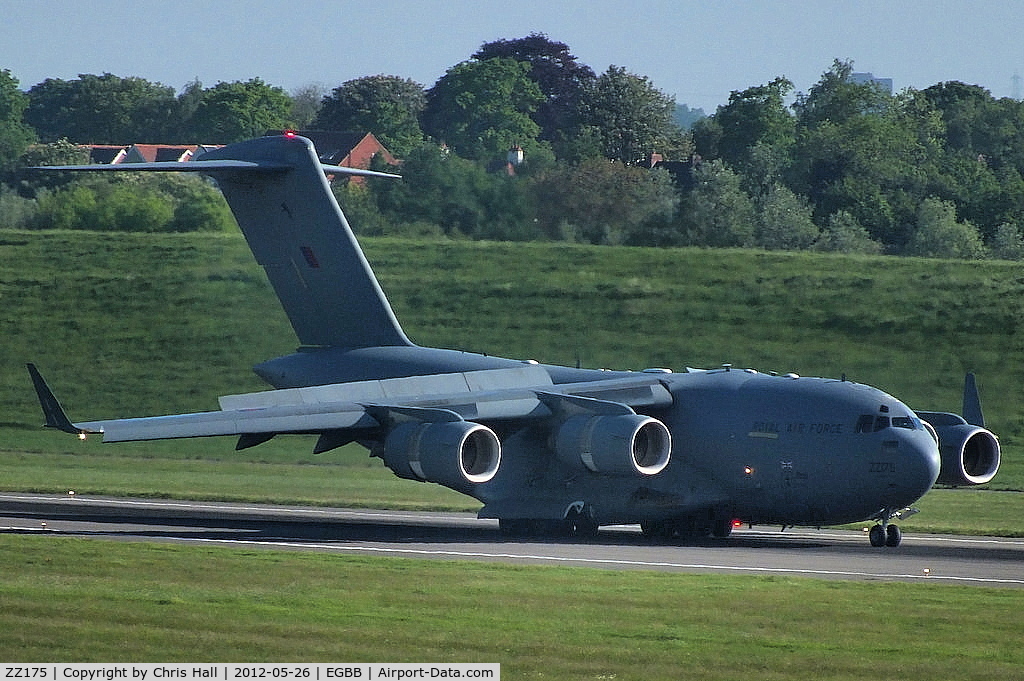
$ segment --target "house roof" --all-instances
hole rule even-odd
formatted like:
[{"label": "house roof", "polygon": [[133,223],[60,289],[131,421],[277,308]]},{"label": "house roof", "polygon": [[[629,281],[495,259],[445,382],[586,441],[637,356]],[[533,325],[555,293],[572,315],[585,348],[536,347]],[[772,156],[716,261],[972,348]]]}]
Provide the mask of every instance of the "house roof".
[{"label": "house roof", "polygon": [[207,151],[217,148],[222,145],[182,145],[160,144],[133,144],[131,145],[81,145],[89,151],[89,158],[91,163],[111,164],[140,162],[171,161],[186,162],[201,155]]},{"label": "house roof", "polygon": [[126,149],[126,155],[120,162],[142,162],[175,161],[183,162],[191,159],[198,145],[173,145],[151,144],[134,144]]},{"label": "house roof", "polygon": [[[365,167],[374,155],[380,154],[385,162],[391,165],[399,165],[398,161],[391,153],[372,133],[363,131],[342,131],[300,130],[295,133],[311,140],[321,161],[329,164],[353,167]],[[268,131],[268,134],[280,134],[282,131]]]}]

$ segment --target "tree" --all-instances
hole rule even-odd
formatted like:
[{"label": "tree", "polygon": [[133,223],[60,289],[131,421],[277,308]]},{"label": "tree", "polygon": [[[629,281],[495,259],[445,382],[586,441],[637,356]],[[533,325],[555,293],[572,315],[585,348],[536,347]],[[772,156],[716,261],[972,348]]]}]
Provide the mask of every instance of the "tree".
[{"label": "tree", "polygon": [[396,76],[376,75],[347,81],[323,98],[320,108],[313,122],[314,128],[344,131],[372,132],[392,153],[400,157],[406,154],[423,141],[423,135],[418,120],[426,104],[426,95],[422,86],[414,81]]},{"label": "tree", "polygon": [[25,121],[34,128],[42,141],[51,142],[64,137],[79,143],[100,143],[121,144],[162,140],[169,131],[176,113],[175,89],[135,77],[119,77],[109,73],[99,75],[83,74],[76,80],[48,79],[30,89],[28,93],[30,102],[25,112]]},{"label": "tree", "polygon": [[810,247],[818,236],[819,231],[812,219],[812,212],[808,203],[785,186],[776,184],[771,186],[762,199],[755,238],[756,245],[769,250],[801,250]]},{"label": "tree", "polygon": [[538,179],[538,219],[541,229],[552,238],[596,244],[646,244],[662,232],[661,227],[670,221],[678,204],[678,197],[669,174],[662,170],[650,170],[600,158],[592,158],[573,166],[562,165],[550,170]]},{"label": "tree", "polygon": [[990,245],[992,255],[997,258],[1008,260],[1024,260],[1024,238],[1017,226],[1009,223],[1003,223],[997,228]]},{"label": "tree", "polygon": [[28,97],[20,91],[18,80],[12,76],[9,70],[3,69],[0,73],[0,172],[8,171],[15,166],[18,159],[35,139],[35,133],[23,122],[23,114],[29,103]]},{"label": "tree", "polygon": [[484,60],[469,60],[450,68],[427,93],[427,99],[422,119],[424,130],[436,139],[453,147],[459,155],[469,159],[484,160],[504,159],[511,145],[521,145],[528,154],[536,143],[541,128],[530,118],[544,98],[539,86],[529,77],[530,64],[506,58]]},{"label": "tree", "polygon": [[918,211],[916,228],[906,247],[907,255],[942,258],[976,259],[984,256],[984,247],[977,229],[970,223],[957,220],[955,208],[951,203],[935,198],[928,198],[923,201]]},{"label": "tree", "polygon": [[680,208],[680,242],[691,245],[716,247],[752,246],[756,227],[756,216],[754,203],[742,188],[740,177],[719,159],[700,164],[694,171],[696,186],[684,196]]},{"label": "tree", "polygon": [[828,223],[813,246],[814,250],[821,251],[851,254],[855,253],[868,254],[879,254],[882,250],[881,244],[872,240],[868,232],[852,215],[845,211],[840,211],[829,217]]},{"label": "tree", "polygon": [[308,83],[292,90],[290,94],[292,102],[291,118],[297,129],[309,129],[318,115],[323,101],[326,96],[326,88],[320,83]]},{"label": "tree", "polygon": [[673,99],[653,86],[649,79],[629,73],[622,67],[611,66],[598,77],[588,99],[587,123],[599,132],[603,154],[608,158],[634,165],[655,151],[664,151],[681,143],[682,131],[674,121],[675,103]]},{"label": "tree", "polygon": [[842,124],[852,118],[867,114],[880,114],[885,112],[892,100],[891,96],[874,83],[856,83],[851,80],[854,64],[836,59],[831,67],[807,93],[798,95],[794,107],[800,126],[812,127],[825,121],[830,121],[835,124]]},{"label": "tree", "polygon": [[752,149],[758,147],[763,155],[768,149],[775,150],[778,155],[788,154],[795,141],[795,119],[786,107],[785,98],[793,89],[793,83],[785,78],[776,78],[768,84],[732,92],[728,104],[721,106],[713,116],[721,131],[717,140],[716,149],[704,149],[698,146],[696,152],[707,158],[720,157],[742,174],[750,171]]},{"label": "tree", "polygon": [[174,141],[185,144],[206,141],[195,135],[193,128],[193,119],[203,98],[204,90],[202,84],[197,78],[187,83],[178,95],[176,101],[176,121],[171,127],[171,131],[167,141]]},{"label": "tree", "polygon": [[291,115],[292,101],[282,88],[270,86],[257,77],[248,81],[221,82],[211,88],[204,90],[192,122],[193,132],[198,139],[226,144],[260,136],[271,130],[279,130],[293,127]]},{"label": "tree", "polygon": [[[18,161],[18,165],[24,168],[37,166],[70,165],[85,164],[89,162],[89,152],[87,148],[71,143],[66,138],[47,144],[35,144],[26,149]],[[17,180],[17,188],[20,194],[28,198],[34,198],[39,191],[64,186],[74,181],[73,173],[35,172],[23,170],[16,174]]]},{"label": "tree", "polygon": [[530,183],[501,173],[488,173],[481,164],[462,158],[435,144],[425,143],[410,152],[404,159],[401,182],[383,182],[373,186],[381,211],[392,224],[419,225],[415,229],[423,231],[422,224],[436,225],[447,235],[516,240],[536,238],[538,234],[533,226],[532,205],[526,193]]},{"label": "tree", "polygon": [[500,40],[484,44],[472,57],[477,60],[485,60],[495,58],[509,58],[530,64],[529,76],[539,87],[544,97],[532,117],[541,129],[539,138],[555,143],[565,140],[573,136],[580,125],[586,93],[591,89],[596,78],[594,71],[587,65],[579,63],[566,44],[550,40],[544,33],[531,33],[528,37],[511,40]]},{"label": "tree", "polygon": [[786,175],[787,185],[797,193],[805,195],[813,206],[818,224],[824,223],[829,216],[841,210],[849,212],[876,240],[888,245],[902,246],[907,238],[903,227],[913,223],[918,206],[927,194],[928,179],[939,162],[938,149],[922,140],[912,119],[902,115],[895,103],[884,111],[851,115],[840,122],[824,119],[808,126],[798,125],[797,140]]}]

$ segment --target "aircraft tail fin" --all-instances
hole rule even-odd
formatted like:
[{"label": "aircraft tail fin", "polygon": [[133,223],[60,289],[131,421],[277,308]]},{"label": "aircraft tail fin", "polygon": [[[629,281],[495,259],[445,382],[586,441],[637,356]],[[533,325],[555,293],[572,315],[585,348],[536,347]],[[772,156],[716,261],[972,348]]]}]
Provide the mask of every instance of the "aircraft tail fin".
[{"label": "aircraft tail fin", "polygon": [[325,173],[389,177],[396,175],[321,164],[311,141],[293,134],[252,139],[210,151],[195,161],[52,167],[48,170],[128,171],[179,171],[207,173],[217,181],[258,263],[263,267],[302,345],[352,348],[412,345],[401,328],[346,219],[332,192]]}]

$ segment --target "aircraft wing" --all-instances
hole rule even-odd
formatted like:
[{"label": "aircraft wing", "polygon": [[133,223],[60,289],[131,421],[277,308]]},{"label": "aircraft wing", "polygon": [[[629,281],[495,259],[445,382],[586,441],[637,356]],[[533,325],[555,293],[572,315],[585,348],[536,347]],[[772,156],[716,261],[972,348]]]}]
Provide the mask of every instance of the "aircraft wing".
[{"label": "aircraft wing", "polygon": [[556,414],[611,414],[634,413],[632,408],[670,406],[673,397],[655,375],[639,374],[583,383],[554,385],[543,366],[527,364],[517,368],[441,374],[266,391],[220,397],[220,411],[149,417],[78,422],[71,421],[33,364],[29,370],[46,418],[46,426],[79,435],[102,434],[104,443],[227,435],[240,435],[239,448],[257,444],[281,433],[332,433],[332,437],[317,446],[320,451],[387,429],[401,421],[441,422],[450,421],[496,422],[546,418]]}]

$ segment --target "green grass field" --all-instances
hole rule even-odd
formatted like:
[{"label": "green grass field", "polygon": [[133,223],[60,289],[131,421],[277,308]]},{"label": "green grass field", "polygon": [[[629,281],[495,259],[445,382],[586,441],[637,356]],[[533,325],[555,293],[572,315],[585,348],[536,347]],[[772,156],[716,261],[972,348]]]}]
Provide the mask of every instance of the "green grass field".
[{"label": "green grass field", "polygon": [[503,679],[717,679],[1015,679],[1024,671],[1024,649],[1018,644],[1024,621],[1020,590],[952,587],[898,583],[879,584],[800,579],[715,576],[337,556],[333,555],[0,535],[0,552],[6,569],[0,589],[0,659],[12,661],[183,662],[219,661],[390,662],[501,662]]},{"label": "green grass field", "polygon": [[[361,558],[0,534],[0,659],[7,661],[500,661],[505,679],[739,679],[1018,678],[1024,665],[1017,641],[1024,624],[1019,590],[648,573]],[[367,239],[364,245],[408,333],[416,342],[565,364],[619,368],[733,365],[849,378],[882,387],[917,408],[958,411],[963,371],[976,370],[990,425],[1004,443],[1004,466],[991,490],[934,490],[919,503],[922,513],[901,524],[905,530],[1024,535],[1024,424],[1019,407],[1024,389],[1024,352],[1017,326],[1024,315],[1024,265],[769,253]],[[309,437],[283,438],[237,454],[230,439],[105,445],[45,431],[23,363],[36,361],[74,417],[86,419],[215,409],[218,395],[262,389],[249,366],[293,350],[295,336],[239,235],[138,235],[0,232],[0,489],[404,508],[475,509],[475,502],[437,486],[399,480],[355,446],[313,456]]]}]

